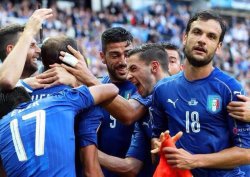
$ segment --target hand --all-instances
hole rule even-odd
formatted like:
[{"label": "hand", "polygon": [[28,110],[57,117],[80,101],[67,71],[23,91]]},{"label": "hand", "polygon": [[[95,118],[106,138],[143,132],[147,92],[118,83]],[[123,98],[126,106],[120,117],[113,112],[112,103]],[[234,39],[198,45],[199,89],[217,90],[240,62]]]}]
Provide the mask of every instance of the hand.
[{"label": "hand", "polygon": [[52,9],[48,9],[45,8],[41,9],[37,9],[32,15],[29,19],[25,27],[24,32],[25,33],[27,33],[33,36],[38,32],[41,27],[42,23],[44,20],[49,18],[53,16],[52,11]]},{"label": "hand", "polygon": [[163,147],[163,152],[165,155],[166,160],[167,158],[167,163],[173,167],[175,168],[186,169],[193,169],[197,167],[196,164],[197,161],[196,156],[191,154],[183,149],[179,149],[172,147],[165,147],[164,149]]},{"label": "hand", "polygon": [[[66,69],[69,72],[74,75],[77,79],[78,80],[88,86],[99,84],[99,82],[97,79],[91,72],[88,68],[83,55],[81,55],[81,53],[70,46],[68,46],[69,51],[78,59],[78,63],[73,67],[75,68],[65,65],[66,64],[62,64],[62,67]],[[62,61],[65,54],[65,52],[63,51],[60,52],[61,56],[59,57]]]},{"label": "hand", "polygon": [[[166,135],[169,135],[170,131],[169,133],[169,130],[164,131],[166,132],[162,132],[159,139],[155,138],[152,140],[151,149],[152,147],[151,153],[157,153],[161,150],[160,149],[162,143],[165,139]],[[179,131],[181,132],[178,132],[175,136],[171,137],[174,144],[180,139],[183,134],[183,132]]]},{"label": "hand", "polygon": [[46,84],[40,83],[39,83],[38,79],[35,77],[28,77],[30,78],[25,78],[23,81],[29,85],[32,89],[37,89],[44,88],[49,86],[49,84],[44,83]]},{"label": "hand", "polygon": [[68,72],[64,68],[57,64],[53,64],[55,65],[51,65],[52,68],[41,74],[37,76],[36,77],[39,83],[42,84],[46,84],[46,86],[45,88],[51,87],[57,85],[63,84],[66,85],[71,85],[69,86],[75,87],[79,85],[77,80],[73,75]]},{"label": "hand", "polygon": [[237,95],[237,97],[242,101],[233,101],[231,102],[227,105],[227,109],[229,113],[229,115],[236,119],[246,122],[250,122],[250,98],[243,95]]}]

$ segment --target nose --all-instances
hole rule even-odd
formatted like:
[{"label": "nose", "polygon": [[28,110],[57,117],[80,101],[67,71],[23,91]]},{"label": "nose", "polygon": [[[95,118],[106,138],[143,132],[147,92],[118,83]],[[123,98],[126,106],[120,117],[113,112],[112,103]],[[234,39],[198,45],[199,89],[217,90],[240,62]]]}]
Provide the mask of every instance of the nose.
[{"label": "nose", "polygon": [[203,35],[200,35],[200,37],[198,41],[198,43],[203,45],[206,44],[206,40],[207,38],[205,34],[201,34]]},{"label": "nose", "polygon": [[120,60],[119,64],[125,64],[126,66],[127,62],[127,57],[124,55],[123,54]]},{"label": "nose", "polygon": [[37,53],[41,53],[41,49],[37,44],[35,50]]},{"label": "nose", "polygon": [[130,72],[128,72],[127,76],[127,80],[132,81],[133,76],[132,76]]}]

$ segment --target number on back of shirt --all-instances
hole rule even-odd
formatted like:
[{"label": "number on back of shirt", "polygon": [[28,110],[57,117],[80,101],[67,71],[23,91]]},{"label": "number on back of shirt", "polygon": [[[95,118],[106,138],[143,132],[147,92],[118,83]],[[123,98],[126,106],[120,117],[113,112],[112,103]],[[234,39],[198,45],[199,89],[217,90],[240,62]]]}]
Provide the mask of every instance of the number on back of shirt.
[{"label": "number on back of shirt", "polygon": [[115,128],[116,126],[116,119],[112,116],[110,114],[110,118],[112,121],[110,124],[110,128]]},{"label": "number on back of shirt", "polygon": [[186,112],[186,132],[189,133],[192,131],[192,132],[196,133],[200,132],[200,126],[199,117],[199,113],[196,111],[191,112],[187,111]]},{"label": "number on back of shirt", "polygon": [[[32,118],[36,118],[36,122],[35,141],[35,154],[36,156],[40,156],[44,155],[44,150],[45,130],[45,124],[46,118],[45,120],[46,114],[47,113],[43,110],[38,110],[36,111],[22,116],[22,120],[24,121]],[[26,152],[24,148],[20,133],[18,125],[18,120],[16,119],[14,119],[10,122],[10,126],[12,137],[13,142],[17,156],[20,162],[21,161],[27,161],[27,157]]]}]

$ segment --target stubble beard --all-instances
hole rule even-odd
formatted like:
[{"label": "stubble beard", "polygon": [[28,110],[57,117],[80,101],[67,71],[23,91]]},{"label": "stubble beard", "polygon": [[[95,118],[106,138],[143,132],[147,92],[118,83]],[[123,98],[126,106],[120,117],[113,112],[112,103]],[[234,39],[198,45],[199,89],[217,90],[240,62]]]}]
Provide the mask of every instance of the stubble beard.
[{"label": "stubble beard", "polygon": [[185,56],[190,64],[195,67],[202,67],[207,65],[213,60],[214,54],[212,56],[208,56],[204,58],[206,59],[200,60],[196,59],[191,53],[192,52],[189,52],[186,48],[185,46],[183,49],[183,51]]}]

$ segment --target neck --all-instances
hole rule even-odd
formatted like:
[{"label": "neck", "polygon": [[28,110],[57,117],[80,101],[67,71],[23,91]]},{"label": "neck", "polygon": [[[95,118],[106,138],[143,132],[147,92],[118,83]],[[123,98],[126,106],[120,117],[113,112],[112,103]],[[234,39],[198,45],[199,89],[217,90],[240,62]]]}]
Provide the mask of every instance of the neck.
[{"label": "neck", "polygon": [[213,70],[215,68],[212,66],[212,62],[207,65],[201,67],[197,67],[193,66],[186,60],[184,72],[186,79],[189,79],[187,80],[192,81],[202,79],[208,77]]},{"label": "neck", "polygon": [[168,72],[162,72],[164,71],[160,72],[156,75],[155,79],[156,77],[156,82],[157,82],[162,79],[166,77],[169,77],[170,76]]}]

